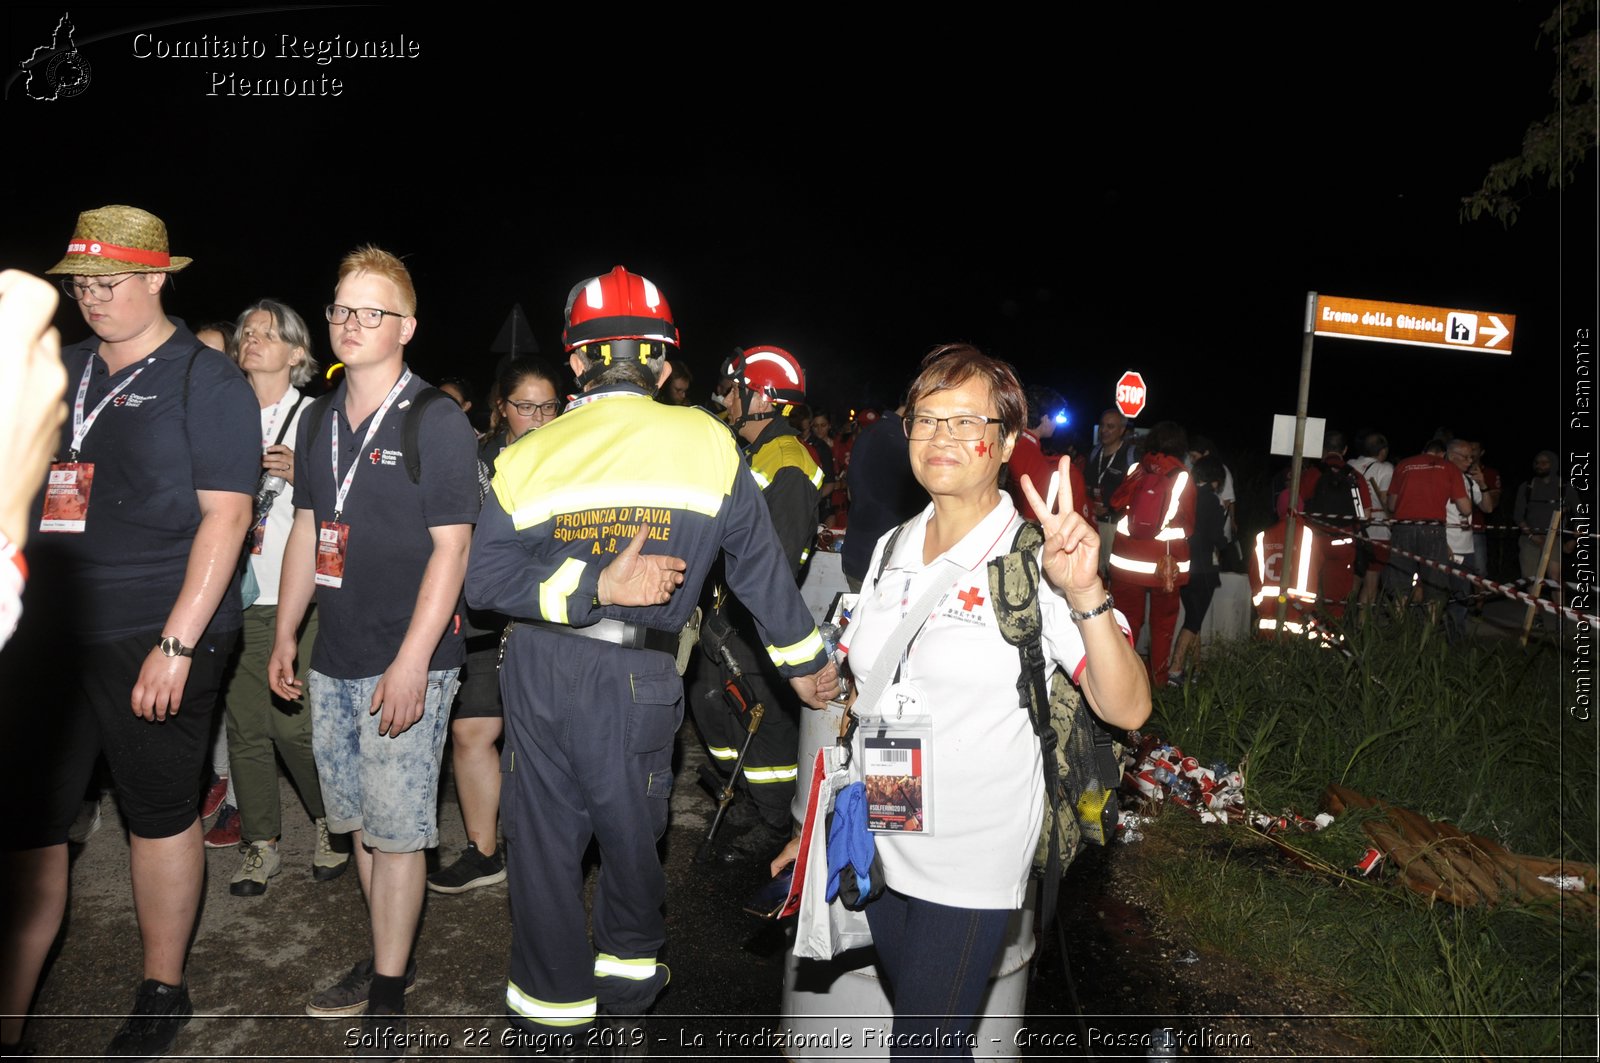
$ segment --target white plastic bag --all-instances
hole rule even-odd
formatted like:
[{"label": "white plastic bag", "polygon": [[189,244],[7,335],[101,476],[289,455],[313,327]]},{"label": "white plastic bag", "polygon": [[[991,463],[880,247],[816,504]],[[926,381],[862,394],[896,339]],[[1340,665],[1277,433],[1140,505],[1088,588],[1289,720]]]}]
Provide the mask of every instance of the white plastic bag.
[{"label": "white plastic bag", "polygon": [[847,950],[872,945],[872,940],[865,912],[848,910],[837,898],[831,904],[825,900],[828,886],[827,817],[833,806],[834,795],[850,783],[848,768],[843,767],[844,750],[836,746],[825,746],[817,751],[795,875],[802,884],[793,954],[800,958],[827,960]]}]

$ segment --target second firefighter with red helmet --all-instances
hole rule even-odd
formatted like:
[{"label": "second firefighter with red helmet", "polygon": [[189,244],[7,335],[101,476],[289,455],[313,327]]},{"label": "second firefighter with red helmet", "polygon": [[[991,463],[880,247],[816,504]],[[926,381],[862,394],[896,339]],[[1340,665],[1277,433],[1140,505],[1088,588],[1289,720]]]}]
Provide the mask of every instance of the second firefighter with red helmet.
[{"label": "second firefighter with red helmet", "polygon": [[[748,797],[754,817],[729,819],[741,832],[722,832],[715,855],[725,863],[745,858],[768,860],[788,841],[791,824],[790,808],[797,776],[800,703],[760,648],[765,644],[745,603],[716,592],[701,630],[700,680],[692,693],[691,710],[713,760],[724,776],[735,767],[748,721],[722,696],[725,683],[732,678],[719,653],[724,646],[732,652],[753,694],[767,708],[733,784]],[[816,537],[823,475],[788,418],[806,398],[804,367],[783,347],[763,345],[737,350],[722,365],[722,376],[735,384],[727,396],[727,416],[761,492],[796,585]]]}]

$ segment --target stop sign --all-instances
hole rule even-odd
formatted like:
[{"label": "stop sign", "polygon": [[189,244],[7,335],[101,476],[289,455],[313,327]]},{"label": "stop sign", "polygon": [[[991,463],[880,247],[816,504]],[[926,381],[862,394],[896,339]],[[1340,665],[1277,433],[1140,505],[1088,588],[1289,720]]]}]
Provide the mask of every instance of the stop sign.
[{"label": "stop sign", "polygon": [[1116,384],[1115,393],[1115,401],[1118,408],[1126,418],[1136,418],[1145,408],[1147,392],[1145,383],[1140,373],[1130,370],[1123,374]]}]

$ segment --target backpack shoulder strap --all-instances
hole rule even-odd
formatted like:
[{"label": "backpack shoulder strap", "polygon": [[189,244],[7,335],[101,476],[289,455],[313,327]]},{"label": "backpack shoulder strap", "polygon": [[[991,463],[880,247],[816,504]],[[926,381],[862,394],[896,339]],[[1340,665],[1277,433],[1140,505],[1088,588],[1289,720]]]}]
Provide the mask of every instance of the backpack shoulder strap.
[{"label": "backpack shoulder strap", "polygon": [[1054,774],[1054,750],[1057,744],[1054,729],[1050,726],[1047,670],[1042,643],[1042,616],[1038,600],[1040,577],[1037,552],[1043,541],[1042,531],[1036,523],[1024,520],[1015,536],[1010,551],[988,562],[990,591],[997,624],[1005,641],[1019,649],[1020,669],[1017,685],[1020,705],[1028,710],[1035,734],[1039,737],[1045,757],[1047,799],[1055,799],[1050,780]]},{"label": "backpack shoulder strap", "polygon": [[305,420],[311,424],[311,432],[314,439],[324,418],[332,404],[333,398],[333,392],[328,392],[312,401],[304,416]]},{"label": "backpack shoulder strap", "polygon": [[190,385],[193,367],[195,362],[202,350],[209,349],[197,342],[197,346],[191,353],[186,366],[182,392],[182,405],[186,414],[189,401]]},{"label": "backpack shoulder strap", "polygon": [[306,400],[306,396],[301,393],[285,418],[276,438],[274,445],[281,445],[290,427],[294,422],[296,412]]},{"label": "backpack shoulder strap", "polygon": [[403,432],[402,450],[408,476],[413,484],[420,483],[421,459],[419,436],[422,412],[430,404],[439,399],[449,397],[437,388],[430,387],[420,390],[413,398],[411,404],[406,411]]},{"label": "backpack shoulder strap", "polygon": [[880,556],[878,568],[873,576],[873,586],[876,587],[886,569],[888,560],[894,549],[901,534],[910,522],[909,520],[897,526],[892,530]]}]

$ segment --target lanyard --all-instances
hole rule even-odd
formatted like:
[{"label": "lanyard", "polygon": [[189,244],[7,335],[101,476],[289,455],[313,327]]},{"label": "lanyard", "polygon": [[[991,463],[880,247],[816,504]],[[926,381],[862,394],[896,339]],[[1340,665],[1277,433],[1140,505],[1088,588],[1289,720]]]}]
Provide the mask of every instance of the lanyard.
[{"label": "lanyard", "polygon": [[582,394],[571,399],[563,409],[563,413],[570,412],[580,407],[596,401],[620,397],[648,397],[639,392],[629,391],[608,391],[595,394]]},{"label": "lanyard", "polygon": [[92,375],[95,356],[91,354],[86,364],[77,393],[73,411],[73,433],[70,451],[70,460],[76,461],[86,436],[105,407],[140,375],[153,359],[149,359],[126,379],[107,393],[86,419],[84,415],[87,392]]},{"label": "lanyard", "polygon": [[[359,450],[364,451],[375,435],[384,417],[400,393],[411,380],[412,374],[408,367],[392,388],[374,415]],[[344,503],[348,495],[359,460],[359,455],[353,461],[336,492],[334,516],[335,522],[340,520]],[[334,409],[332,428],[332,468],[335,482],[339,482],[338,467],[340,454],[339,441],[339,411]]]},{"label": "lanyard", "polygon": [[271,445],[274,431],[278,426],[279,420],[283,416],[285,403],[287,399],[287,391],[284,396],[274,405],[270,423],[263,430],[262,446],[264,450]]}]

